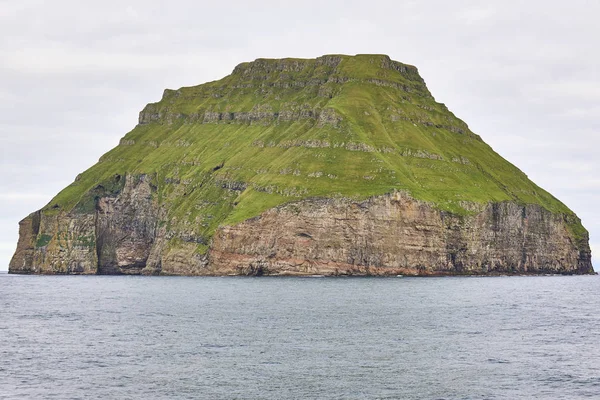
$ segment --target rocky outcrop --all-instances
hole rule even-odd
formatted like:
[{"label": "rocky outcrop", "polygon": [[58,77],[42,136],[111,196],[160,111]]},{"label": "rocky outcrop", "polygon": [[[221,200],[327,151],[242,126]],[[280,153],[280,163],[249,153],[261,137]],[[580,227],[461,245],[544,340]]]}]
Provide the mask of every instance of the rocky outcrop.
[{"label": "rocky outcrop", "polygon": [[552,213],[537,205],[520,205],[510,202],[465,205],[470,211],[463,216],[441,211],[402,192],[397,192],[360,201],[345,199],[309,199],[270,209],[259,216],[232,226],[223,226],[217,230],[206,254],[198,254],[195,237],[177,238],[159,221],[160,209],[153,195],[153,188],[148,176],[128,177],[119,196],[98,198],[93,213],[73,215],[34,213],[21,222],[20,241],[10,266],[11,273],[152,274],[185,275],[399,275],[524,274],[584,274],[593,272],[588,240],[578,240],[570,230],[566,216]]},{"label": "rocky outcrop", "polygon": [[9,267],[9,273],[66,274],[96,274],[98,262],[95,248],[95,215],[69,215],[61,213],[43,213],[39,211],[30,215],[20,222],[19,239],[16,252],[11,261]]},{"label": "rocky outcrop", "polygon": [[[153,189],[149,179],[145,174],[140,176],[114,177],[115,181],[125,180],[121,190],[117,196],[95,196],[90,206],[85,204],[86,198],[74,211],[67,213],[56,210],[34,213],[20,222],[20,236],[17,250],[10,263],[9,271],[13,273],[68,274],[139,274],[146,265],[150,250],[156,238],[155,230],[157,225],[157,207],[152,195]],[[97,187],[93,192],[107,194],[104,187]]]},{"label": "rocky outcrop", "polygon": [[407,275],[503,274],[556,273],[592,273],[589,247],[577,245],[562,216],[553,214],[536,205],[519,205],[510,202],[494,203],[483,206],[472,205],[472,212],[468,215],[460,216],[442,212],[403,193],[398,192],[358,202],[345,199],[315,199],[276,208],[238,225],[220,229],[215,236],[210,257],[210,266],[216,271],[234,274],[252,274]]},{"label": "rocky outcrop", "polygon": [[156,237],[158,210],[156,200],[153,194],[157,188],[150,183],[150,178],[146,175],[133,176],[129,175],[119,196],[115,197],[102,197],[97,200],[95,210],[95,227],[96,249],[98,261],[98,274],[139,274],[145,266]]}]

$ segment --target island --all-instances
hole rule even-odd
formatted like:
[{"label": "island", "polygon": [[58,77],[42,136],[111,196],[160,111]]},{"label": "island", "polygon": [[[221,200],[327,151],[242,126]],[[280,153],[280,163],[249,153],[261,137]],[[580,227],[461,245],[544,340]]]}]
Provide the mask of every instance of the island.
[{"label": "island", "polygon": [[111,150],[42,208],[21,220],[18,247],[10,263],[9,273],[38,274],[255,275],[415,275],[594,274],[587,231],[573,212],[491,148],[443,104],[435,101],[416,67],[395,61],[384,55],[327,55],[313,59],[259,59],[241,64],[221,80],[164,92],[161,101],[149,104],[140,112],[138,124]]}]

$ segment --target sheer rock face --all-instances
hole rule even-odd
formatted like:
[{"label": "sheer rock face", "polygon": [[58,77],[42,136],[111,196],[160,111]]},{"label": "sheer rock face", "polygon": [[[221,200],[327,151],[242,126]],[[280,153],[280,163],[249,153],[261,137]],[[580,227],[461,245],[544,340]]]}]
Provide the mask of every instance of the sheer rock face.
[{"label": "sheer rock face", "polygon": [[148,257],[156,236],[158,209],[153,194],[156,188],[152,187],[150,180],[145,174],[138,177],[127,176],[122,193],[117,197],[101,197],[96,204],[96,217],[95,232],[99,274],[113,274],[117,273],[132,274],[139,274],[146,265]]},{"label": "sheer rock face", "polygon": [[219,230],[214,240],[210,266],[216,271],[232,273],[285,274],[359,274],[387,275],[394,274],[425,275],[543,273],[588,273],[592,271],[588,246],[578,247],[573,241],[563,219],[536,205],[521,206],[510,202],[483,205],[471,215],[461,217],[441,212],[404,194],[394,193],[359,202],[342,199],[310,200],[273,209],[256,218]]},{"label": "sheer rock face", "polygon": [[59,212],[52,214],[35,212],[20,222],[20,237],[17,250],[10,264],[10,272],[21,273],[66,274],[139,274],[146,265],[150,250],[155,240],[155,231],[157,223],[157,208],[152,196],[152,188],[146,176],[127,176],[122,192],[116,197],[98,197],[95,202],[95,210],[85,213],[74,211],[70,213]]},{"label": "sheer rock face", "polygon": [[16,252],[11,261],[9,267],[9,273],[40,274],[52,274],[56,273],[77,274],[96,274],[98,262],[93,240],[95,228],[95,215],[68,215],[60,213],[52,215],[44,214],[38,211],[33,213],[20,222],[19,239]]},{"label": "sheer rock face", "polygon": [[[202,238],[187,237],[179,246],[167,246],[168,239],[174,234],[158,222],[160,211],[153,196],[154,189],[147,177],[128,176],[120,196],[99,198],[95,210],[88,214],[46,216],[36,212],[21,222],[18,248],[9,267],[12,273],[224,275],[292,275],[313,274],[336,275],[446,275],[469,274],[593,273],[588,242],[577,244],[569,230],[563,216],[550,213],[538,205],[522,205],[506,202],[483,205],[471,204],[469,215],[460,216],[443,212],[402,192],[373,197],[362,202],[345,199],[309,199],[280,206],[239,224],[218,228],[206,256],[195,254],[196,242]],[[39,237],[48,239],[40,243]]]}]

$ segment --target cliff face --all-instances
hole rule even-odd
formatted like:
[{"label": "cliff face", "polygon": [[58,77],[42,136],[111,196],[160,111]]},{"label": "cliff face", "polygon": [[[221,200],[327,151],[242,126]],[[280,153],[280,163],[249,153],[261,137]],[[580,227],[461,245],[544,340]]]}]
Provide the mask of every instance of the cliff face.
[{"label": "cliff face", "polygon": [[237,274],[267,274],[388,275],[395,274],[420,275],[562,273],[592,273],[589,248],[585,245],[579,247],[574,241],[563,218],[552,214],[537,205],[519,205],[509,202],[475,205],[470,215],[458,216],[436,210],[430,204],[414,200],[408,195],[397,192],[359,202],[342,199],[319,199],[290,204],[270,210],[259,216],[232,227],[224,227],[217,232],[210,255],[210,267],[215,271]]},{"label": "cliff face", "polygon": [[139,124],[112,149],[43,208],[21,221],[18,248],[10,264],[10,273],[75,274],[170,274],[179,275],[280,274],[408,274],[412,275],[544,273],[593,273],[587,233],[574,213],[487,146],[468,126],[432,97],[416,68],[379,55],[331,55],[312,60],[258,60],[237,66],[230,76],[196,87],[166,90],[161,101],[147,105],[140,114]]},{"label": "cliff face", "polygon": [[[58,215],[48,218],[34,213],[21,222],[18,248],[10,266],[12,273],[75,274],[161,274],[188,275],[398,275],[525,274],[545,273],[580,274],[593,273],[590,250],[587,241],[576,241],[564,216],[554,214],[537,205],[518,205],[512,202],[466,205],[471,209],[467,215],[454,215],[437,209],[404,193],[396,192],[359,201],[344,199],[310,199],[277,207],[236,225],[219,227],[205,256],[194,254],[198,237],[189,237],[177,246],[167,245],[171,233],[159,227],[157,216],[160,212],[152,200],[152,188],[145,177],[135,179],[128,177],[121,196],[98,198],[98,206],[92,214]],[[46,232],[41,235],[47,242],[39,242],[40,232]]]},{"label": "cliff face", "polygon": [[[90,210],[77,210],[67,213],[59,211],[52,213],[35,212],[20,222],[20,237],[16,253],[11,261],[9,271],[16,273],[68,274],[139,274],[145,266],[154,240],[157,221],[157,207],[151,196],[153,190],[146,176],[115,177],[115,181],[125,180],[120,194],[115,197],[98,195],[94,199],[95,207]],[[103,187],[97,187],[94,192],[106,194]]]}]

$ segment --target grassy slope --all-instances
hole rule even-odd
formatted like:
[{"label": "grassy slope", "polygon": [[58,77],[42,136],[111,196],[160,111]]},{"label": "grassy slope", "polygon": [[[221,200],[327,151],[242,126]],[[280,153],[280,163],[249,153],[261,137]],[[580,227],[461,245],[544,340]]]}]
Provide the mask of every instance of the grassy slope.
[{"label": "grassy slope", "polygon": [[[160,201],[169,204],[169,213],[165,222],[173,229],[191,230],[209,240],[219,224],[241,221],[282,203],[315,196],[341,196],[361,198],[396,190],[406,190],[415,197],[436,204],[439,208],[457,213],[467,212],[460,206],[462,201],[486,202],[510,200],[538,204],[552,211],[573,215],[566,206],[529,180],[523,173],[496,153],[441,104],[435,102],[414,67],[407,66],[405,72],[382,68],[385,56],[343,56],[338,66],[318,65],[315,60],[265,60],[240,65],[233,74],[218,81],[165,93],[161,102],[146,106],[146,113],[160,113],[160,121],[137,126],[123,138],[122,144],[105,154],[98,163],[83,173],[79,179],[56,196],[45,211],[78,209],[84,211],[93,204],[91,190],[100,183],[114,192],[119,189],[111,186],[115,174],[150,174],[157,185]],[[189,122],[197,113],[201,121],[205,111],[226,112],[249,112],[258,108],[273,113],[300,108],[333,109],[343,120],[336,126],[326,124],[321,126],[314,120],[256,122],[222,121],[209,123]],[[294,141],[326,141],[330,147],[290,147],[289,142]],[[246,190],[227,190],[222,187],[226,183],[244,183]],[[578,236],[586,233],[574,215],[573,229]],[[363,144],[376,151],[355,151],[356,144]],[[368,81],[374,79],[386,82],[385,87]],[[297,82],[318,82],[322,84],[297,85]],[[425,158],[430,155],[439,156],[444,160]],[[449,126],[461,129],[462,133],[449,130]]]}]

